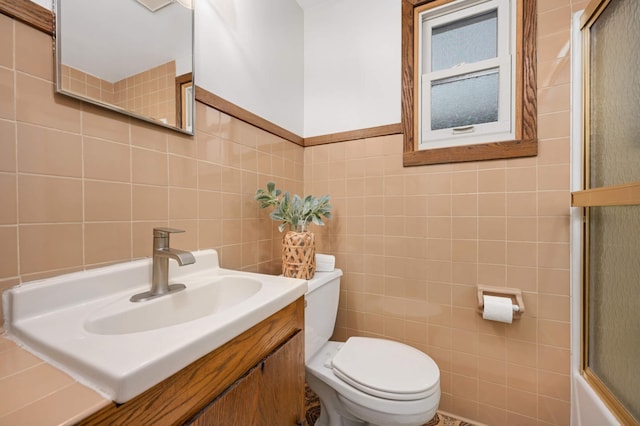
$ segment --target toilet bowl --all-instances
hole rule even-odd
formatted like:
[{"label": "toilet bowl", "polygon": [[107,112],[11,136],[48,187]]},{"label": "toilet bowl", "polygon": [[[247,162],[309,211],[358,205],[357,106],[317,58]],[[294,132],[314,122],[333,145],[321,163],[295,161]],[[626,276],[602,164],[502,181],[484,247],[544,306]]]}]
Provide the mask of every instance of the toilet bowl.
[{"label": "toilet bowl", "polygon": [[340,269],[332,272],[318,272],[309,282],[309,288],[305,296],[305,358],[307,383],[318,396],[321,404],[321,415],[316,424],[320,426],[350,426],[361,425],[418,426],[430,421],[436,413],[440,397],[439,370],[435,362],[426,354],[410,346],[389,340],[363,337],[351,337],[345,342],[329,341],[335,324],[339,295]]}]

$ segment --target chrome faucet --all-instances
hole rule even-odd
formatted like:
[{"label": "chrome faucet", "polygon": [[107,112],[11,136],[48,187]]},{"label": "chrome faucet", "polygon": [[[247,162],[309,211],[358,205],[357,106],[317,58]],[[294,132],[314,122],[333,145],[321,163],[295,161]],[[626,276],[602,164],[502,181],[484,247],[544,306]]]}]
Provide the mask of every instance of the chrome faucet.
[{"label": "chrome faucet", "polygon": [[195,257],[189,252],[177,249],[171,248],[169,237],[171,233],[180,233],[185,231],[183,230],[171,228],[153,228],[153,235],[152,281],[151,290],[134,295],[129,299],[133,302],[139,302],[153,299],[168,294],[180,291],[187,287],[183,284],[168,284],[168,269],[169,259],[173,259],[177,261],[180,266],[188,265],[195,263]]}]

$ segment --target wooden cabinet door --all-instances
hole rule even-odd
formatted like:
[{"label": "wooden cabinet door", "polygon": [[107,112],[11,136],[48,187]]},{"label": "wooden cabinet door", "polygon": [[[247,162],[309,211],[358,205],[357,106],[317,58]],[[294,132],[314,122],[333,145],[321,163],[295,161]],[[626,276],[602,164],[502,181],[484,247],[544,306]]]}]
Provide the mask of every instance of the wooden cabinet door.
[{"label": "wooden cabinet door", "polygon": [[303,332],[300,331],[236,382],[187,424],[191,426],[225,426],[232,425],[255,426],[277,426],[302,425],[304,420],[304,349]]},{"label": "wooden cabinet door", "polygon": [[278,425],[302,425],[305,418],[304,394],[305,390],[304,341],[304,333],[301,331],[292,337],[290,341],[265,360],[262,371],[263,387],[261,394],[260,410],[264,417],[263,425],[267,426]]}]

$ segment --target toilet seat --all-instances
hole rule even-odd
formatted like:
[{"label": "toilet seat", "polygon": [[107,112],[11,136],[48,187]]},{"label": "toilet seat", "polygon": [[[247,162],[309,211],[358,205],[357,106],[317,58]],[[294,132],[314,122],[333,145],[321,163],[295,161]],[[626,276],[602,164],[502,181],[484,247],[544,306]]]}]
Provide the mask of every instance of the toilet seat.
[{"label": "toilet seat", "polygon": [[430,396],[439,389],[439,370],[435,362],[426,354],[410,346],[397,342],[381,339],[361,337],[350,337],[333,358],[331,364],[335,376],[359,390],[370,395],[390,400],[403,401],[424,399]]},{"label": "toilet seat", "polygon": [[[326,406],[330,406],[329,410],[342,412],[342,407],[348,407],[347,412],[361,419],[368,418],[369,423],[378,424],[399,424],[399,418],[406,424],[422,425],[430,420],[437,410],[441,395],[439,381],[429,396],[423,399],[411,400],[394,400],[375,396],[360,390],[337,376],[331,365],[331,361],[344,345],[344,342],[328,341],[306,364],[306,374],[308,384],[320,397]],[[368,415],[373,413],[377,416],[382,413],[395,421],[389,421],[375,420]],[[353,408],[354,404],[361,407],[358,411]],[[366,415],[362,414],[361,410],[371,413]],[[412,418],[418,421],[408,421]],[[326,392],[322,390],[325,386]]]}]

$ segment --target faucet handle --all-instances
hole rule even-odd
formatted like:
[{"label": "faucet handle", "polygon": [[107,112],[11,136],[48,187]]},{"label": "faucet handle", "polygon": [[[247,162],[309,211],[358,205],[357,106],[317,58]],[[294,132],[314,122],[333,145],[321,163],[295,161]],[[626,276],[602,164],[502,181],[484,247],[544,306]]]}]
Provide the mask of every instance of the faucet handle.
[{"label": "faucet handle", "polygon": [[153,228],[153,236],[156,238],[162,238],[167,237],[172,233],[181,233],[185,232],[185,230],[173,228],[163,227],[159,227],[157,228]]}]

